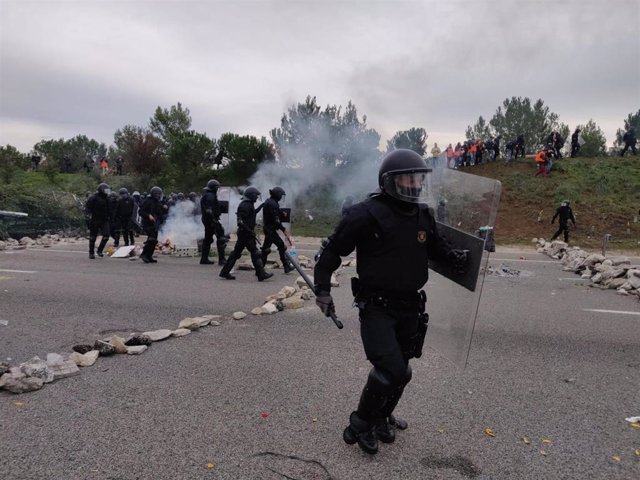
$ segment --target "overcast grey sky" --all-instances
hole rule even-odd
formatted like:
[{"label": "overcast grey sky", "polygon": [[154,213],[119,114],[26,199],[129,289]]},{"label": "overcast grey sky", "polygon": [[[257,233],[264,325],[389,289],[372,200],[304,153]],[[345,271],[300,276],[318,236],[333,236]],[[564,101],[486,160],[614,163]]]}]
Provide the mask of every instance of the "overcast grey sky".
[{"label": "overcast grey sky", "polygon": [[416,127],[426,128],[429,146],[463,140],[466,127],[475,123],[481,114],[488,121],[505,98],[517,96],[540,99],[572,129],[592,118],[603,130],[610,146],[628,114],[640,110],[640,0],[329,1],[325,0],[237,1],[0,0],[0,145],[12,144],[25,153],[42,138],[70,138],[80,133],[111,145],[115,130],[127,124],[146,126],[157,105],[167,108],[179,102],[190,109],[194,129],[215,138],[225,132],[263,136],[279,124],[282,113],[311,93],[322,104],[346,105],[350,99],[381,136],[381,149],[396,131]]}]

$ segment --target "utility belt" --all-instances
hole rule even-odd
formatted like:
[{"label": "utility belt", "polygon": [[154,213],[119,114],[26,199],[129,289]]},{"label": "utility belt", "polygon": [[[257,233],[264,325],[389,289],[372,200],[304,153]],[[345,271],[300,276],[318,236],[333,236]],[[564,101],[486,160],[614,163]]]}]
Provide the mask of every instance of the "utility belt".
[{"label": "utility belt", "polygon": [[404,310],[412,310],[420,312],[424,312],[426,301],[426,295],[424,291],[414,292],[398,292],[383,290],[372,289],[361,285],[359,278],[351,277],[351,287],[355,302],[360,308],[366,304],[370,304],[385,308]]},{"label": "utility belt", "polygon": [[425,291],[403,293],[397,292],[374,290],[363,287],[357,277],[351,277],[351,286],[355,304],[360,310],[368,304],[390,309],[397,310],[413,311],[417,313],[418,319],[417,329],[411,340],[408,350],[402,353],[408,358],[417,358],[421,357],[428,326],[429,316],[426,312],[426,303],[427,299]]}]

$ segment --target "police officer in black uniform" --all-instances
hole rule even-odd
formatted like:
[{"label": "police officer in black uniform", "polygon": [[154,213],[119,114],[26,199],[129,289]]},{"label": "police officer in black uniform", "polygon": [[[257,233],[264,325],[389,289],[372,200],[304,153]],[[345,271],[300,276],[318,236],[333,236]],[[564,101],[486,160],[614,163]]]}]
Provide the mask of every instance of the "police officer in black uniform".
[{"label": "police officer in black uniform", "polygon": [[551,221],[551,225],[554,223],[556,218],[559,217],[559,228],[556,233],[552,236],[551,241],[555,240],[562,232],[564,235],[564,242],[568,244],[569,238],[569,232],[568,223],[570,219],[572,223],[575,228],[575,218],[571,209],[569,200],[564,200],[561,204],[557,209]]},{"label": "police officer in black uniform", "polygon": [[229,256],[224,266],[220,272],[219,276],[228,280],[234,280],[235,276],[229,274],[235,263],[240,257],[245,248],[249,250],[258,280],[262,281],[272,277],[274,275],[265,271],[260,252],[257,246],[257,241],[255,232],[256,218],[256,211],[254,205],[260,195],[259,189],[251,186],[245,189],[243,193],[243,199],[240,203],[236,212],[237,218],[237,240],[234,249]]},{"label": "police officer in black uniform", "polygon": [[281,222],[281,212],[279,203],[286,194],[283,188],[277,186],[269,190],[270,196],[262,205],[263,213],[263,231],[265,235],[263,245],[261,248],[262,255],[261,257],[263,265],[266,265],[267,259],[273,243],[278,249],[279,255],[285,274],[294,270],[294,268],[290,263],[285,254],[286,248],[284,242],[278,233],[280,231],[287,235],[286,229]]},{"label": "police officer in black uniform", "polygon": [[115,213],[115,247],[119,245],[120,234],[122,233],[124,240],[124,245],[126,246],[134,244],[134,237],[132,216],[134,211],[134,199],[129,194],[128,190],[124,187],[119,190],[119,197],[117,201]]},{"label": "police officer in black uniform", "polygon": [[217,180],[213,179],[208,181],[203,194],[200,200],[201,220],[205,228],[200,264],[215,264],[208,259],[212,242],[215,234],[218,254],[218,261],[219,265],[225,265],[225,249],[228,239],[225,234],[223,226],[220,222],[221,208],[220,204],[217,198],[217,192],[220,184]]},{"label": "police officer in black uniform", "polygon": [[[89,216],[89,259],[95,259],[95,253],[100,257],[104,256],[103,251],[109,239],[110,233],[110,222],[112,211],[110,207],[110,203],[109,196],[111,192],[110,186],[105,183],[100,183],[97,188],[97,192],[89,197],[85,205],[85,214]],[[95,245],[99,233],[102,237],[96,252]]]},{"label": "police officer in black uniform", "polygon": [[425,295],[419,291],[427,281],[429,258],[451,261],[458,266],[466,264],[466,252],[458,250],[452,250],[439,235],[433,215],[424,202],[426,179],[429,169],[420,155],[408,149],[398,149],[386,155],[379,170],[379,190],[364,201],[353,205],[339,223],[318,257],[314,273],[316,303],[327,316],[334,308],[329,286],[331,273],[341,265],[341,256],[347,256],[356,248],[358,279],[352,279],[355,301],[359,309],[361,337],[367,358],[373,365],[361,395],[357,409],[351,415],[342,438],[349,444],[357,443],[366,453],[375,454],[378,449],[378,440],[389,444],[395,440],[395,429],[407,429],[407,423],[393,416],[393,412],[406,386],[413,376],[408,359],[420,356],[426,332]]},{"label": "police officer in black uniform", "polygon": [[162,189],[155,185],[150,191],[149,195],[141,205],[139,213],[141,217],[142,227],[144,232],[147,236],[140,258],[146,263],[157,263],[157,260],[153,259],[153,254],[158,241],[158,237],[160,221],[168,206],[162,204]]}]

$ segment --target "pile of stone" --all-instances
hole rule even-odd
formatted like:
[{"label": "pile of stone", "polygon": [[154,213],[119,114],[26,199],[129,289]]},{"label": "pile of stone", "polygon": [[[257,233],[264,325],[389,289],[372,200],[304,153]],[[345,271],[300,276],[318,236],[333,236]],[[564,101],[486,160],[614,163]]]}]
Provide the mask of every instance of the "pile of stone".
[{"label": "pile of stone", "polygon": [[22,249],[30,247],[44,247],[46,248],[59,243],[71,243],[86,242],[86,239],[79,237],[65,237],[58,234],[46,234],[42,235],[39,235],[36,239],[26,236],[19,239],[9,238],[5,240],[0,240],[0,250],[13,250]]},{"label": "pile of stone", "polygon": [[79,367],[89,367],[95,364],[100,357],[118,354],[138,355],[146,351],[151,344],[172,337],[181,337],[207,325],[220,326],[220,315],[202,315],[204,316],[182,319],[176,330],[162,329],[140,333],[136,332],[129,335],[127,339],[114,335],[107,339],[98,339],[92,344],[79,344],[72,347],[73,352],[64,354],[52,353],[48,354],[45,361],[36,356],[28,361],[13,367],[6,363],[0,363],[0,389],[4,389],[13,393],[24,393],[41,389],[44,384],[81,373]]},{"label": "pile of stone", "polygon": [[581,278],[591,280],[591,286],[604,289],[615,289],[620,295],[636,295],[640,301],[640,265],[632,265],[631,260],[625,256],[618,256],[606,257],[600,254],[587,252],[577,247],[569,248],[565,242],[559,241],[548,242],[543,239],[534,239],[539,253],[543,253],[562,262],[564,271],[569,271],[581,275]]}]

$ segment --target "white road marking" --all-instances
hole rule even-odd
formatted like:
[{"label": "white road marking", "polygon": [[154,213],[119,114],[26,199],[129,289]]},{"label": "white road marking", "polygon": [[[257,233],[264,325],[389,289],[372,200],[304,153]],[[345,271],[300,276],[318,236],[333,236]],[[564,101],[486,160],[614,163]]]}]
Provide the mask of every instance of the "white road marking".
[{"label": "white road marking", "polygon": [[624,311],[613,310],[595,309],[583,309],[583,311],[588,311],[600,313],[612,313],[616,314],[635,315],[640,316],[640,312]]},{"label": "white road marking", "polygon": [[0,269],[0,272],[13,273],[20,273],[33,274],[38,273],[37,271],[19,270],[4,269]]}]

